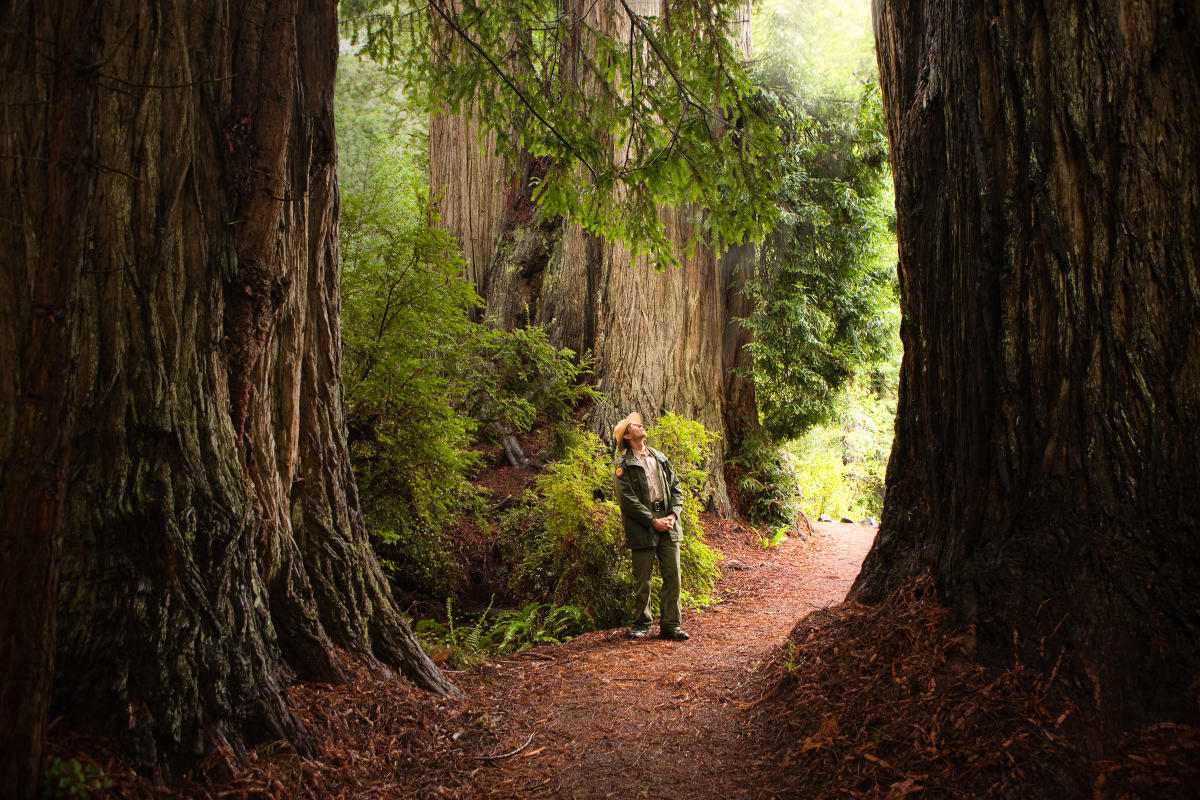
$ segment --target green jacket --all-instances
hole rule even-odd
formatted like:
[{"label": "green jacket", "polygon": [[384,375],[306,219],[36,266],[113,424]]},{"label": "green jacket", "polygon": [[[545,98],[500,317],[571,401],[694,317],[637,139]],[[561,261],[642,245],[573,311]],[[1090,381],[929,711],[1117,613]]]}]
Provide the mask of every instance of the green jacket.
[{"label": "green jacket", "polygon": [[615,460],[615,478],[618,503],[622,512],[627,548],[639,549],[657,546],[658,536],[652,525],[654,519],[673,513],[676,517],[675,526],[668,532],[672,541],[682,541],[682,524],[683,494],[680,481],[664,455],[659,451],[650,449],[659,469],[660,484],[663,488],[666,510],[655,515],[650,510],[649,490],[645,471],[630,449],[626,448]]}]

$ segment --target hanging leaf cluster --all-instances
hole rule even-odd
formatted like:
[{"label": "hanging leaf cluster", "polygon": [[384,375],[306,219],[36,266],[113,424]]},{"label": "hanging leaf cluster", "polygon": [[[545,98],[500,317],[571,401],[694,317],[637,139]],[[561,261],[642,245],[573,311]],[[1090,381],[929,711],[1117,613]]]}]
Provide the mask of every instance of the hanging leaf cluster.
[{"label": "hanging leaf cluster", "polygon": [[724,245],[763,238],[778,218],[773,187],[778,178],[782,130],[765,104],[751,102],[757,92],[733,34],[745,3],[716,0],[434,0],[417,6],[395,1],[385,9],[365,1],[341,6],[347,32],[361,52],[391,65],[405,77],[407,97],[423,101],[431,112],[471,115],[496,134],[498,153],[515,161],[529,155],[549,165],[533,190],[543,218],[567,217],[592,233],[627,243],[634,252],[646,252],[660,264],[676,261],[680,253],[668,239],[658,215],[660,205],[695,210],[692,245],[701,242]]}]

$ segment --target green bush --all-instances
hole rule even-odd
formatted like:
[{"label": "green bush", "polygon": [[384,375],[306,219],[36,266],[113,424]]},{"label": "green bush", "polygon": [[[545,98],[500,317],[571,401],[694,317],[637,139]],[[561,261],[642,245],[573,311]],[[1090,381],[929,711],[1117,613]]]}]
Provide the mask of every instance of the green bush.
[{"label": "green bush", "polygon": [[590,357],[552,346],[543,326],[503,332],[473,321],[483,302],[463,274],[457,244],[444,232],[423,182],[425,170],[413,141],[412,121],[401,125],[386,74],[351,58],[339,82],[339,133],[342,137],[340,242],[341,246],[343,376],[349,444],[366,521],[386,571],[399,587],[430,598],[454,594],[462,582],[449,530],[457,518],[479,512],[482,501],[469,479],[481,464],[476,449],[480,435],[507,427],[528,430],[537,417],[561,421],[575,404],[598,396],[583,380],[590,369]]},{"label": "green bush", "polygon": [[543,602],[580,607],[597,627],[613,627],[623,622],[632,592],[631,561],[623,545],[623,529],[618,506],[611,499],[599,499],[612,496],[612,466],[605,447],[593,432],[579,431],[571,435],[572,441],[536,480],[535,489],[527,494],[525,503],[504,521],[512,559],[516,562],[512,583],[518,594]]},{"label": "green bush", "polygon": [[462,268],[451,239],[439,227],[428,197],[421,193],[406,165],[381,156],[368,184],[357,191],[343,189],[342,244],[342,295],[343,378],[350,449],[358,480],[365,517],[392,577],[407,588],[436,595],[455,589],[444,530],[455,517],[476,504],[476,492],[467,479],[479,463],[472,449],[479,424],[458,409],[476,386],[471,368],[480,347],[481,332],[468,316],[481,302],[471,287],[458,276]]},{"label": "green bush", "polygon": [[793,457],[785,449],[775,446],[760,429],[744,439],[739,454],[730,459],[731,474],[738,494],[752,523],[777,528],[794,528],[800,507],[799,484]]},{"label": "green bush", "polygon": [[49,798],[86,798],[95,793],[104,793],[113,786],[112,781],[106,778],[102,769],[91,765],[85,765],[76,759],[64,760],[55,756],[50,761],[41,777],[41,796]]},{"label": "green bush", "polygon": [[519,609],[500,612],[489,621],[490,604],[473,624],[455,623],[451,599],[446,600],[446,623],[430,619],[420,620],[413,627],[423,648],[435,662],[446,662],[459,669],[472,669],[488,659],[523,651],[542,644],[559,644],[590,628],[590,620],[583,610],[575,606],[556,606],[532,602]]},{"label": "green bush", "polygon": [[446,620],[445,624],[433,619],[419,620],[412,626],[423,648],[434,661],[439,663],[446,662],[458,669],[474,668],[485,661],[488,654],[486,650],[487,616],[491,609],[491,604],[472,625],[456,624],[451,597],[445,600]]},{"label": "green bush", "polygon": [[[832,4],[798,0],[784,0],[754,16],[761,25],[762,49],[756,36],[756,68],[762,103],[775,110],[784,143],[774,195],[780,220],[761,246],[753,277],[743,288],[753,300],[753,310],[743,322],[752,330],[753,377],[761,424],[776,442],[800,436],[811,426],[833,423],[840,394],[861,371],[887,360],[897,332],[895,269],[895,211],[888,162],[886,126],[877,81],[869,26],[856,26]],[[820,47],[795,47],[800,40],[822,43]]]},{"label": "green bush", "polygon": [[509,331],[489,329],[481,337],[473,392],[464,410],[482,425],[507,425],[527,432],[538,417],[552,423],[564,421],[579,404],[600,399],[600,394],[584,382],[592,367],[591,355],[586,353],[578,357],[570,348],[557,348],[550,342],[544,325],[534,325]]},{"label": "green bush", "polygon": [[489,650],[495,655],[521,652],[532,647],[544,644],[558,644],[592,628],[591,621],[584,610],[577,606],[567,605],[554,606],[549,604],[530,603],[519,609],[499,613],[489,632]]},{"label": "green bush", "polygon": [[875,386],[868,386],[865,381],[858,381],[840,397],[835,424],[811,428],[805,435],[789,444],[788,448],[795,460],[797,477],[803,493],[802,509],[814,520],[821,514],[859,519],[868,515],[878,518],[883,505],[886,467],[891,447],[895,409],[894,375],[876,375]]},{"label": "green bush", "polygon": [[719,436],[704,428],[700,423],[669,413],[659,418],[647,432],[647,443],[652,447],[663,452],[679,477],[684,491],[684,506],[681,518],[683,537],[681,544],[681,593],[684,604],[693,607],[705,607],[715,602],[714,587],[719,574],[721,555],[706,545],[700,520],[701,498],[707,476],[702,466],[708,459],[712,442]]},{"label": "green bush", "polygon": [[809,430],[802,438],[789,445],[796,456],[798,478],[803,492],[802,507],[811,520],[816,520],[821,514],[827,514],[836,519],[851,514],[856,500],[855,488],[847,478],[842,455],[842,432],[839,427],[821,426]]}]

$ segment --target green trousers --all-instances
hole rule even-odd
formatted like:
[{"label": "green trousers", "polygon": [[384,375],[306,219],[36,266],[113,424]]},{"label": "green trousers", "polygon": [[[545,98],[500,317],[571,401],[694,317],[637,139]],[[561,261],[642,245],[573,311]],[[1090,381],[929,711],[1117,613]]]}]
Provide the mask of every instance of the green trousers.
[{"label": "green trousers", "polygon": [[651,608],[651,582],[654,563],[657,557],[662,581],[660,596],[660,629],[666,631],[678,629],[681,622],[680,599],[680,543],[671,540],[669,533],[661,533],[656,547],[632,549],[633,574],[635,587],[635,614],[633,628],[649,628],[653,619]]}]

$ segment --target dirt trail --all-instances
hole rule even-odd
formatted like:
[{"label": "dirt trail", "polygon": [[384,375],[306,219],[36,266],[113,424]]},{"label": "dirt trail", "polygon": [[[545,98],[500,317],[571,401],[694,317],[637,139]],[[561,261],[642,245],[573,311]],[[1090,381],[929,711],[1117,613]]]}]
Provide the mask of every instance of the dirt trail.
[{"label": "dirt trail", "polygon": [[480,673],[458,676],[458,683],[468,694],[468,723],[461,742],[478,764],[469,781],[487,797],[731,799],[762,797],[764,788],[756,782],[755,759],[761,756],[742,730],[748,681],[804,614],[841,601],[856,575],[877,529],[854,524],[822,523],[808,541],[790,539],[777,548],[764,552],[751,531],[728,523],[710,526],[709,540],[727,555],[718,589],[724,602],[702,611],[684,611],[683,627],[693,636],[688,642],[627,641],[622,630],[591,633],[562,646],[541,649],[489,664]]}]

